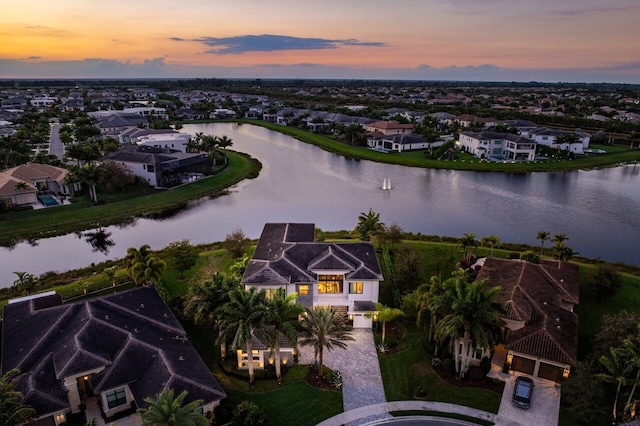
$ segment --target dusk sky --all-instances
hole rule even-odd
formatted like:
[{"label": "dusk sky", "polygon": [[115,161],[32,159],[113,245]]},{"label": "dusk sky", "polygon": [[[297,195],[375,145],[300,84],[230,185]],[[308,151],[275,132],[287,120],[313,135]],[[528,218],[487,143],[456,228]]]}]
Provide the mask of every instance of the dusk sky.
[{"label": "dusk sky", "polygon": [[402,79],[424,80],[559,81],[640,83],[640,0],[397,0],[393,1],[361,0],[290,1],[286,0],[101,0],[21,0],[3,3],[0,18],[0,78],[152,78],[175,77]]}]

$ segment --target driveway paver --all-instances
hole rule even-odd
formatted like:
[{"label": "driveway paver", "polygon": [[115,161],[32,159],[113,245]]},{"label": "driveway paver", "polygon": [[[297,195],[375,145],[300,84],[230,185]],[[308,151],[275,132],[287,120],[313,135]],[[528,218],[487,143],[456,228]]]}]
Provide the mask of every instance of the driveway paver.
[{"label": "driveway paver", "polygon": [[[324,364],[333,370],[338,370],[342,373],[343,381],[343,398],[344,412],[362,407],[386,402],[386,398],[380,371],[372,330],[368,329],[354,329],[352,334],[355,340],[347,342],[348,346],[346,350],[338,349],[328,352],[325,348],[324,355]],[[314,360],[313,348],[309,347],[300,347],[300,363],[309,364]],[[388,416],[384,414],[354,422],[348,424],[351,425],[361,424]]]},{"label": "driveway paver", "polygon": [[501,402],[496,420],[496,425],[504,425],[516,422],[524,426],[558,425],[561,391],[559,384],[552,381],[529,376],[533,379],[535,385],[532,396],[531,408],[525,410],[513,406],[512,401],[513,390],[517,376],[522,374],[512,372],[506,380]]}]

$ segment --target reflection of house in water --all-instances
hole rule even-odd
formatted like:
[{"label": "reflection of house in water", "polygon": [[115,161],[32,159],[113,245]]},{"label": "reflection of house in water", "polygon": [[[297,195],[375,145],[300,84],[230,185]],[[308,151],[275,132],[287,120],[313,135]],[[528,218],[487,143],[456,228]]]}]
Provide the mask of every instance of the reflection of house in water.
[{"label": "reflection of house in water", "polygon": [[124,146],[118,152],[107,155],[106,159],[128,166],[136,176],[145,180],[148,184],[157,188],[164,188],[176,186],[189,180],[193,177],[202,177],[211,174],[213,163],[206,153],[186,153],[175,150],[144,146]]}]

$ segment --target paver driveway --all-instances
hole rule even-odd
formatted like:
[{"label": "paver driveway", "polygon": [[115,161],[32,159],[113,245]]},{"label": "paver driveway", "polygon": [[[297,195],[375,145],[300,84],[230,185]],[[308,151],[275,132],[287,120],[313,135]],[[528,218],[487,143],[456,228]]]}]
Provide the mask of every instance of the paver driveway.
[{"label": "paver driveway", "polygon": [[[353,329],[354,341],[349,341],[347,350],[338,349],[328,352],[325,348],[324,355],[324,364],[333,370],[338,370],[342,373],[343,381],[343,398],[344,412],[357,408],[386,402],[384,390],[372,330],[368,329]],[[300,347],[300,364],[311,364],[315,358],[312,347]],[[367,422],[373,419],[368,417]],[[384,418],[384,415],[376,418]]]}]

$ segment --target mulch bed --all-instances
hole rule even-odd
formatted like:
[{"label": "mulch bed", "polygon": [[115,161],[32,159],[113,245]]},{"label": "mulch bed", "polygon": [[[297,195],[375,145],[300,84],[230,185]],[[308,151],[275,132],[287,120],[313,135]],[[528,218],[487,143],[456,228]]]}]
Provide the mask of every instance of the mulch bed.
[{"label": "mulch bed", "polygon": [[309,368],[309,370],[304,378],[304,380],[308,383],[313,387],[318,388],[324,390],[329,390],[333,389],[331,384],[328,380],[328,374],[325,372],[324,378],[319,378],[317,370]]},{"label": "mulch bed", "polygon": [[504,382],[497,380],[495,381],[490,378],[485,378],[481,380],[475,381],[467,379],[459,379],[456,372],[447,371],[441,368],[434,368],[434,371],[444,380],[451,385],[459,387],[470,387],[487,389],[498,393],[502,394],[505,384]]}]

